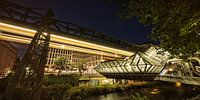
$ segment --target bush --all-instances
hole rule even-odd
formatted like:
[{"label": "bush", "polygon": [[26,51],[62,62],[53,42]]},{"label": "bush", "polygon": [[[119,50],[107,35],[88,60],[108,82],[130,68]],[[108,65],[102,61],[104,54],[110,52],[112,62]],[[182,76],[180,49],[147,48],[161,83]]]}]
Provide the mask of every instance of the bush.
[{"label": "bush", "polygon": [[134,95],[131,95],[130,100],[148,100],[150,99],[146,96],[143,96],[140,94],[136,92],[135,93]]},{"label": "bush", "polygon": [[9,73],[5,78],[1,79],[0,80],[0,93],[4,93],[5,89],[6,89],[7,85],[12,78],[13,77],[13,73]]},{"label": "bush", "polygon": [[48,87],[43,86],[43,95],[44,97],[48,97],[48,99],[43,99],[41,100],[49,100],[49,99],[52,100],[62,100],[64,98],[67,91],[68,90],[71,88],[71,85],[67,84],[63,85],[64,84],[55,84],[51,85],[47,86]]},{"label": "bush", "polygon": [[45,97],[49,97],[45,99],[42,100],[48,100],[46,99],[55,100],[63,100],[61,99],[65,98],[66,95],[68,90],[73,86],[78,86],[78,84],[79,76],[77,75],[62,75],[58,76],[54,75],[50,74],[52,75],[45,75],[43,83],[43,96]]},{"label": "bush", "polygon": [[[78,77],[78,75],[74,75],[70,74],[72,75],[62,75],[58,77],[59,76],[53,75],[45,75],[43,80],[42,95],[42,100],[61,100],[65,97],[67,90],[68,90],[73,86],[78,86],[79,75]],[[8,76],[2,79],[0,79],[0,95],[1,93],[3,94],[7,86],[7,85],[13,76],[13,73],[9,73],[11,74],[8,74]]]},{"label": "bush", "polygon": [[72,86],[78,86],[79,76],[74,74],[66,75],[62,75],[58,76],[51,74],[50,75],[46,75],[44,76],[44,80],[43,84],[46,86],[47,86],[55,84],[68,84]]}]

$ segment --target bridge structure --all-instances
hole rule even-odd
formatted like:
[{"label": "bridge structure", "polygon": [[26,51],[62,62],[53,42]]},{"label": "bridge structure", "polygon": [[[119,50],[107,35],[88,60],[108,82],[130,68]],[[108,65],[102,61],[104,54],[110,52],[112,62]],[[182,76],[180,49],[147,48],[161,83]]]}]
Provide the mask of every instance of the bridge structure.
[{"label": "bridge structure", "polygon": [[[43,31],[43,33],[47,33],[51,35],[50,42],[50,47],[70,50],[87,53],[94,54],[102,55],[111,57],[115,57],[128,56],[132,55],[131,48],[134,44],[114,38],[103,33],[97,32],[95,31],[81,26],[70,22],[58,20],[54,18],[52,18],[53,22],[50,24],[53,24],[48,27],[48,30]],[[15,3],[3,0],[1,0],[0,7],[0,39],[15,42],[29,44],[31,41],[34,35],[41,26],[40,23],[41,25],[42,20],[45,15],[44,14],[47,10],[42,9],[38,8],[30,8],[19,5]]]},{"label": "bridge structure", "polygon": [[[117,39],[81,26],[70,22],[62,21],[55,19],[52,10],[45,11],[40,9],[24,7],[12,2],[1,0],[0,3],[0,39],[3,40],[27,44],[31,44],[30,45],[25,55],[20,64],[21,67],[17,71],[12,81],[7,85],[9,85],[6,92],[7,94],[8,100],[12,100],[12,99],[17,92],[17,89],[25,87],[30,89],[30,91],[25,90],[19,95],[29,94],[26,96],[22,96],[19,98],[24,99],[39,100],[39,96],[38,96],[41,92],[41,83],[44,72],[44,67],[47,55],[48,55],[48,48],[56,48],[70,50],[87,53],[117,58],[125,58],[121,59],[106,61],[101,63],[95,68],[98,72],[106,77],[111,78],[119,79],[138,80],[146,80],[150,81],[155,80],[160,75],[172,79],[180,79],[184,80],[186,79],[190,80],[192,78],[198,81],[199,79],[193,77],[199,77],[200,70],[199,65],[200,61],[198,60],[192,61],[192,58],[190,63],[183,63],[183,70],[179,71],[180,68],[172,68],[174,69],[173,73],[170,73],[170,69],[166,65],[169,61],[170,54],[167,52],[156,46],[152,46],[145,48],[144,52],[140,51],[134,52],[138,47],[133,44],[123,41]],[[23,69],[32,64],[31,68],[32,73],[30,76],[26,76],[26,71]],[[177,75],[183,75],[176,77],[168,77],[167,74],[175,76],[175,72]],[[165,80],[170,81],[165,78],[162,79],[159,77],[159,80]],[[178,74],[180,72],[185,74]]]},{"label": "bridge structure", "polygon": [[118,59],[113,61],[109,61],[103,62],[96,67],[96,70],[106,77],[120,79],[140,80],[146,80],[151,81],[157,76],[158,76],[165,67],[164,66],[167,61],[167,60],[170,55],[168,52],[162,52],[162,49],[157,46],[153,45],[150,45],[146,47],[148,48],[143,49],[143,53],[141,49],[137,52],[136,52],[131,56],[124,59]]},{"label": "bridge structure", "polygon": [[97,71],[103,75],[108,78],[119,79],[131,80],[148,81],[161,81],[174,82],[178,82],[186,84],[196,85],[200,85],[200,69],[200,59],[197,52],[196,57],[188,58],[188,60],[186,61],[182,59],[174,58],[170,58],[171,55],[166,51],[159,47],[154,45],[149,46],[145,51],[139,50],[139,52],[136,52],[131,56],[124,59],[119,59],[111,61],[106,61],[99,64],[96,68]]},{"label": "bridge structure", "polygon": [[[17,68],[13,77],[9,83],[5,92],[5,96],[7,100],[12,100],[15,98],[22,100],[39,100],[41,93],[42,81],[44,74],[45,68],[45,64],[47,61],[47,57],[49,56],[48,51],[51,47],[53,52],[57,49],[63,49],[58,51],[58,55],[62,55],[63,52],[70,53],[63,50],[67,50],[76,51],[78,52],[96,55],[99,55],[106,58],[120,58],[130,56],[134,53],[130,49],[136,46],[131,43],[117,39],[102,33],[100,33],[73,23],[59,20],[55,19],[53,11],[50,9],[46,10],[38,8],[33,8],[25,7],[9,1],[5,0],[0,0],[0,39],[3,40],[25,44],[29,44],[29,45],[23,58],[19,65],[19,68]],[[55,53],[51,56],[55,57]],[[30,70],[26,70],[27,67]]]},{"label": "bridge structure", "polygon": [[154,80],[166,81],[171,82],[178,82],[186,84],[195,85],[200,85],[200,73],[199,75],[200,71],[199,69],[200,67],[200,59],[197,55],[197,57],[188,58],[188,61],[183,61],[182,59],[178,59],[174,58],[173,59],[169,59],[164,70],[161,72],[159,76],[157,76]]}]

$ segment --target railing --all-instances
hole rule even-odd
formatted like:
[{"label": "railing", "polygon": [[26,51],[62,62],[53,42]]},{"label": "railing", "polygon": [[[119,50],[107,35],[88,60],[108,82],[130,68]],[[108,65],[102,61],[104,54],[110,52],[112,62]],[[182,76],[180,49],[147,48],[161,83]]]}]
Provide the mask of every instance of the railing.
[{"label": "railing", "polygon": [[181,82],[182,83],[196,85],[200,85],[200,77],[185,76],[178,76],[166,75],[162,75],[164,76],[159,76],[154,79],[155,80],[167,81],[172,82]]}]

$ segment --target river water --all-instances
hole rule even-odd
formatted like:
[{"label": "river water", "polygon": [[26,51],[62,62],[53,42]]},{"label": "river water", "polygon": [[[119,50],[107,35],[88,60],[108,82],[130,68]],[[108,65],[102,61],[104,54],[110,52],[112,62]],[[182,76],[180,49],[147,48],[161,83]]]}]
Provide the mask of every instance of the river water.
[{"label": "river water", "polygon": [[[179,86],[181,87],[170,86],[164,85],[166,86],[154,86],[150,88],[144,88],[137,90],[132,90],[120,93],[112,93],[104,95],[95,96],[91,96],[85,99],[88,100],[129,100],[130,96],[136,92],[137,92],[148,97],[151,100],[186,100],[192,98],[190,97],[194,97],[199,94],[200,94],[199,89],[198,91],[196,87],[189,87]],[[200,100],[200,98],[198,99]]]}]

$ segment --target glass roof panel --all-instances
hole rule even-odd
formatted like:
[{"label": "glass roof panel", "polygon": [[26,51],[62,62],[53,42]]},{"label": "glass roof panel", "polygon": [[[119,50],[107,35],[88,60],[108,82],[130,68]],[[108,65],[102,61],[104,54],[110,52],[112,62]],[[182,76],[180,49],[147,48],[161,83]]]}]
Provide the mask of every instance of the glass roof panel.
[{"label": "glass roof panel", "polygon": [[128,72],[133,72],[133,71],[130,65],[125,65],[125,69],[126,68]]},{"label": "glass roof panel", "polygon": [[151,66],[151,67],[148,71],[148,73],[152,73],[154,68],[155,68],[155,66]]},{"label": "glass roof panel", "polygon": [[143,73],[145,70],[146,64],[142,64],[138,66]]},{"label": "glass roof panel", "polygon": [[108,63],[111,67],[115,67],[115,66],[113,62],[110,62]]},{"label": "glass roof panel", "polygon": [[116,67],[112,67],[113,71],[117,73],[119,72],[117,68]]},{"label": "glass roof panel", "polygon": [[146,64],[142,58],[141,57],[138,64]]},{"label": "glass roof panel", "polygon": [[137,73],[141,72],[140,71],[137,66],[132,66],[132,70]]},{"label": "glass roof panel", "polygon": [[140,59],[140,57],[137,53],[135,57],[132,61],[131,64],[132,65],[136,65],[137,64],[139,59]]},{"label": "glass roof panel", "polygon": [[146,72],[147,71],[148,72],[151,67],[152,66],[147,64]]},{"label": "glass roof panel", "polygon": [[120,67],[116,67],[120,73],[123,73],[124,72],[122,68]]}]

